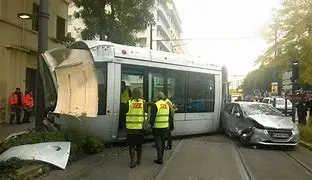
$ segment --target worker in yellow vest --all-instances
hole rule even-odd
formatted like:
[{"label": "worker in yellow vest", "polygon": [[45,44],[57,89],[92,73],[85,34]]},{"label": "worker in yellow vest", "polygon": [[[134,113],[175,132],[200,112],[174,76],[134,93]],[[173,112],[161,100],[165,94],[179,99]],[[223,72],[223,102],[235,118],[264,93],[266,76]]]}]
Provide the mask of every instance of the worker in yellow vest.
[{"label": "worker in yellow vest", "polygon": [[175,113],[177,110],[177,109],[174,103],[168,98],[167,97],[165,101],[168,105],[171,113],[171,116],[169,118],[169,126],[166,136],[167,140],[167,144],[166,149],[172,149],[172,135],[171,133],[174,129],[174,117]]},{"label": "worker in yellow vest", "polygon": [[121,90],[120,101],[120,105],[119,122],[119,131],[121,132],[125,130],[126,112],[127,104],[130,99],[131,95],[131,91],[126,85],[125,81],[122,81],[121,84]]},{"label": "worker in yellow vest", "polygon": [[[129,146],[130,164],[130,168],[133,168],[141,163],[142,149],[142,145],[144,142],[144,129],[145,113],[146,107],[145,102],[141,97],[141,93],[139,89],[138,88],[134,88],[132,93],[133,99],[128,101],[126,112],[126,126],[127,138],[127,142]],[[135,152],[137,155],[136,154],[137,159],[135,159]]]},{"label": "worker in yellow vest", "polygon": [[169,119],[172,115],[169,107],[165,100],[166,100],[165,96],[163,92],[161,92],[157,94],[156,98],[157,102],[151,105],[151,112],[150,121],[151,125],[153,128],[153,133],[156,147],[157,151],[157,159],[153,161],[155,162],[153,163],[159,164],[163,164],[163,155],[165,148],[165,137],[167,133],[169,126]]}]

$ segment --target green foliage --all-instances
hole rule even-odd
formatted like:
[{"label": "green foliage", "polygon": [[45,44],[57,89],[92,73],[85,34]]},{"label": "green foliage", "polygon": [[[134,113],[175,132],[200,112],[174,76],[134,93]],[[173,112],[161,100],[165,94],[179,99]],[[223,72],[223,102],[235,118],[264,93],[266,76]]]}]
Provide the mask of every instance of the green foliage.
[{"label": "green foliage", "polygon": [[299,127],[300,135],[300,139],[301,139],[306,142],[308,143],[312,143],[312,118],[309,119],[309,124],[305,126],[304,125],[300,125]]},{"label": "green foliage", "polygon": [[154,16],[152,12],[154,5],[154,0],[73,0],[73,1],[77,7],[81,8],[78,12],[74,13],[76,18],[82,18],[86,26],[86,27],[81,34],[84,39],[93,39],[97,36],[99,36],[101,40],[105,40],[105,36],[107,36],[107,40],[112,42],[126,44],[131,45],[135,45],[136,39],[134,33],[142,31],[146,29],[149,24],[154,24]]},{"label": "green foliage", "polygon": [[33,161],[27,161],[21,160],[17,158],[12,158],[5,162],[0,162],[0,178],[7,179],[16,179],[16,178],[18,174],[16,170],[26,166],[37,164],[37,162]]},{"label": "green foliage", "polygon": [[[78,160],[88,154],[98,153],[104,150],[104,143],[98,138],[91,134],[79,132],[78,130],[67,129],[61,132],[29,132],[31,133],[21,135],[16,138],[5,141],[0,143],[0,154],[12,147],[22,145],[39,143],[46,142],[59,142],[66,141],[71,142],[71,150],[69,160],[71,162]],[[17,169],[21,168],[25,165],[37,163],[33,161],[24,161],[14,158],[4,162],[0,162],[0,177],[9,176],[15,175]]]},{"label": "green foliage", "polygon": [[[261,56],[254,62],[260,63],[270,69],[279,69],[279,81],[282,81],[282,73],[291,70],[291,62],[295,60],[299,60],[300,66],[300,84],[312,84],[312,69],[309,68],[312,62],[312,0],[282,0],[280,9],[276,10],[269,32],[266,37],[267,40],[271,45],[262,56]],[[270,86],[271,81],[265,82],[267,71],[260,71],[261,67],[257,72],[257,76],[248,75],[244,83],[244,87],[248,90],[254,85],[263,87],[264,86]],[[260,80],[262,83],[258,84]]]}]

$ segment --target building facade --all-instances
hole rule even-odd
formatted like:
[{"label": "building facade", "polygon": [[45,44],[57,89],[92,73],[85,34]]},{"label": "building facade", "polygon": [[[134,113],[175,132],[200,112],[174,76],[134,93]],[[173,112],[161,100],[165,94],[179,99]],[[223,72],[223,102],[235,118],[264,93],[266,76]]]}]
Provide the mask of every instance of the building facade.
[{"label": "building facade", "polygon": [[230,91],[231,89],[235,89],[235,90],[239,88],[243,83],[245,76],[243,75],[229,75],[228,80],[230,84],[229,83],[229,87]]},{"label": "building facade", "polygon": [[[153,27],[149,26],[145,31],[137,33],[136,35],[139,41],[137,45],[141,47],[151,48],[150,47],[152,43],[152,49],[157,50],[178,53],[183,55],[185,51],[183,42],[181,39],[182,27],[180,18],[177,10],[173,1],[165,0],[155,0],[155,8],[153,12],[155,19],[156,23]],[[76,19],[74,16],[75,11],[79,10],[72,2],[68,9],[70,19],[68,26],[68,31],[71,35],[71,36],[77,40],[82,40],[80,33],[85,27],[82,19]]]},{"label": "building facade", "polygon": [[175,5],[174,1],[162,0],[156,0],[155,4],[156,7],[153,13],[156,21],[156,26],[148,27],[146,31],[138,33],[137,36],[139,39],[139,46],[144,47],[150,47],[150,44],[152,44],[152,49],[163,51],[176,53],[183,54],[185,53],[183,41],[181,39],[182,27],[182,23]]},{"label": "building facade", "polygon": [[[19,13],[24,13],[35,14],[39,12],[39,0],[0,0],[0,54],[1,58],[0,63],[0,110],[1,108],[0,122],[4,122],[8,109],[8,97],[18,86],[24,92],[26,89],[35,91],[35,81],[38,39],[38,32],[39,22],[37,17],[35,16],[31,19],[21,19],[16,15]],[[69,0],[49,0],[49,37],[48,48],[51,49],[61,46],[60,40],[65,38],[67,31],[68,8]]]}]

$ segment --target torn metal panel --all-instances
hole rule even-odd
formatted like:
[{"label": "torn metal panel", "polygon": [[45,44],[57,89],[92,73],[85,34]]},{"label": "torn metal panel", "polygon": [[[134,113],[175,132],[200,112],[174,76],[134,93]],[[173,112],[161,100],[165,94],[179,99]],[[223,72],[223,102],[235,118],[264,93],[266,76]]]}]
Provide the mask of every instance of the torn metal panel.
[{"label": "torn metal panel", "polygon": [[49,142],[47,143],[42,143],[27,145],[16,146],[9,149],[0,155],[0,161],[5,161],[11,158],[15,157],[24,160],[34,160],[46,162],[50,164],[54,165],[64,170],[67,164],[70,152],[70,142]]},{"label": "torn metal panel", "polygon": [[71,49],[64,48],[45,52],[43,55],[46,63],[47,63],[52,77],[56,85],[57,93],[57,101],[54,113],[66,114],[75,116],[79,116],[96,117],[98,109],[98,86],[94,64],[93,58],[89,50]]},{"label": "torn metal panel", "polygon": [[31,131],[23,131],[19,132],[10,134],[6,139],[5,137],[5,141],[7,141],[11,139],[18,137],[16,136],[20,136],[20,135],[29,133]]}]

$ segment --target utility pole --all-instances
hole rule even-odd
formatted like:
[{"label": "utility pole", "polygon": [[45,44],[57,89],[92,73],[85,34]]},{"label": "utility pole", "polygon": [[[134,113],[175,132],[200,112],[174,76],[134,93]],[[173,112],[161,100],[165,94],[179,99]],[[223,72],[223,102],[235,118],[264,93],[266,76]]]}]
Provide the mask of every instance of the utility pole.
[{"label": "utility pole", "polygon": [[151,23],[150,28],[150,48],[152,51],[153,46],[152,42],[153,44],[153,26]]},{"label": "utility pole", "polygon": [[[292,94],[293,98],[295,97],[296,85],[297,81],[299,78],[299,65],[298,61],[292,61]],[[296,109],[295,104],[296,103],[293,103],[292,108],[292,121],[295,122]],[[295,102],[294,100],[293,102]]]},{"label": "utility pole", "polygon": [[49,17],[48,10],[48,0],[40,0],[39,3],[39,14],[37,15],[39,20],[38,45],[37,69],[36,74],[35,98],[35,105],[36,109],[35,114],[35,126],[36,130],[41,130],[43,125],[43,120],[45,107],[45,103],[44,90],[42,79],[40,74],[40,70],[42,71],[44,70],[43,65],[44,67],[43,59],[40,55],[45,52],[48,48],[48,21]]}]

